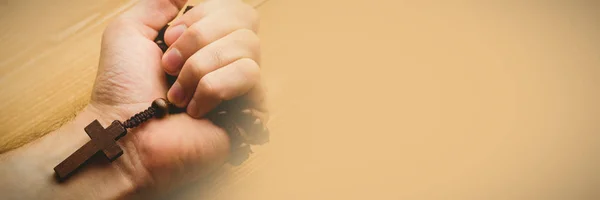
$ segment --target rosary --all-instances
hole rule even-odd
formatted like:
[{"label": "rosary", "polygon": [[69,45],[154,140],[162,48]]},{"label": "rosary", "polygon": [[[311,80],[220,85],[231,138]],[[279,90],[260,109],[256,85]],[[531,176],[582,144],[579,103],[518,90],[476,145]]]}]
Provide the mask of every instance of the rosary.
[{"label": "rosary", "polygon": [[[107,128],[103,128],[99,121],[95,120],[84,128],[85,131],[91,139],[54,168],[56,178],[60,181],[64,181],[96,154],[102,154],[108,161],[113,161],[123,154],[123,149],[115,142],[128,133],[127,130],[138,126],[154,117],[161,118],[167,115],[172,111],[174,106],[162,97],[153,101],[150,107],[143,111],[136,114],[123,122],[116,120],[111,123]],[[252,153],[249,144],[262,144],[268,141],[268,131],[260,119],[261,112],[254,109],[252,105],[243,98],[240,97],[229,101],[224,101],[212,111],[205,116],[215,124],[224,129],[230,137],[233,157],[237,156],[245,159]],[[160,30],[155,42],[164,53],[168,47],[164,41],[164,34],[169,25],[167,25]],[[241,161],[229,160],[233,164],[240,164]],[[190,10],[193,6],[187,6],[184,13]]]}]

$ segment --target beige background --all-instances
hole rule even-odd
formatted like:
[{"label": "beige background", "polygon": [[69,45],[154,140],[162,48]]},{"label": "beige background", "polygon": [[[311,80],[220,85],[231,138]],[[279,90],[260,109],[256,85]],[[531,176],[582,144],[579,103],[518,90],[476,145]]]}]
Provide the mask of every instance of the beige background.
[{"label": "beige background", "polygon": [[[241,167],[226,166],[212,176],[180,193],[180,198],[199,199],[600,199],[600,125],[598,121],[600,93],[600,1],[449,1],[269,0],[248,0],[261,13],[262,64],[272,117],[268,124],[272,132],[271,143],[255,148],[256,153]],[[130,7],[134,1],[91,0],[79,1],[55,0],[0,0],[0,106],[0,151],[5,151],[40,136],[62,118],[68,117],[88,101],[98,59],[101,32],[109,20]]]}]

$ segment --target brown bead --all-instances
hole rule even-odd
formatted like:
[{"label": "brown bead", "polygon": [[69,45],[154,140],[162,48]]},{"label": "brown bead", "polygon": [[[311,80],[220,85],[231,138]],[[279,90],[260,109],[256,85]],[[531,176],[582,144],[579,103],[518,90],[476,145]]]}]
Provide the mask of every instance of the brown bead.
[{"label": "brown bead", "polygon": [[151,107],[155,108],[155,115],[157,118],[161,118],[168,114],[169,112],[169,104],[167,100],[163,98],[158,98],[153,101]]}]

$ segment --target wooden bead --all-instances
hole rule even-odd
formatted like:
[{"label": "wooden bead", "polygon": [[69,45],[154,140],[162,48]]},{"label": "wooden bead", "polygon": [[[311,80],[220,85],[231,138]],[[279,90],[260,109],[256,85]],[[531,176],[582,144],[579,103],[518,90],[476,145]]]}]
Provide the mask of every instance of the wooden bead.
[{"label": "wooden bead", "polygon": [[153,101],[151,107],[155,108],[155,115],[157,118],[161,118],[168,114],[169,112],[169,104],[167,100],[163,98],[158,98]]}]

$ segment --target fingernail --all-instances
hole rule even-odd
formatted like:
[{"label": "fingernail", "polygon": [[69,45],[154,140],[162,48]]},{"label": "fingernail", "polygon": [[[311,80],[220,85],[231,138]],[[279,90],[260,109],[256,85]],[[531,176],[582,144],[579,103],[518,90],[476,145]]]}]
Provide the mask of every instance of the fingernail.
[{"label": "fingernail", "polygon": [[173,42],[175,41],[186,31],[187,27],[185,24],[180,24],[169,29],[165,34],[165,40],[173,40],[169,42]]},{"label": "fingernail", "polygon": [[170,101],[175,104],[178,105],[182,104],[185,99],[185,94],[182,87],[179,83],[180,82],[175,82],[172,86],[168,93],[168,95],[169,101]]},{"label": "fingernail", "polygon": [[179,71],[180,66],[183,64],[183,59],[181,54],[180,51],[175,48],[173,48],[167,51],[163,57],[163,61],[165,69],[168,73],[172,75],[176,75]]},{"label": "fingernail", "polygon": [[195,118],[200,117],[198,116],[199,112],[197,105],[196,100],[191,100],[189,104],[188,105],[187,109],[187,113],[191,116]]}]

